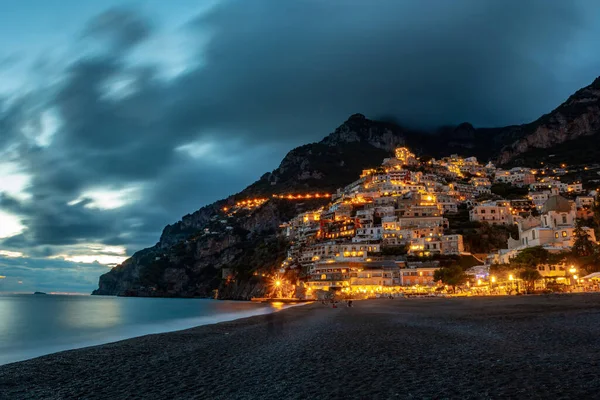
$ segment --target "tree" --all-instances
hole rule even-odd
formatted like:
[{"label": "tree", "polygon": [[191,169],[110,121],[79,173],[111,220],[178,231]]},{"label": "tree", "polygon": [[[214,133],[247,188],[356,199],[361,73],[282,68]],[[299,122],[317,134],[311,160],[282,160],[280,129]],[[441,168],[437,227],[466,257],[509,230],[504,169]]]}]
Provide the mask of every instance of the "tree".
[{"label": "tree", "polygon": [[590,256],[594,254],[594,250],[595,244],[591,241],[589,236],[584,227],[583,221],[579,219],[576,222],[575,228],[572,235],[576,238],[572,248],[572,252],[575,257],[586,257]]},{"label": "tree", "polygon": [[465,283],[467,279],[467,275],[464,273],[463,269],[459,266],[453,266],[449,267],[444,267],[439,269],[434,272],[434,281],[440,281],[443,283],[452,287],[453,293],[456,293],[456,287]]},{"label": "tree", "polygon": [[524,249],[512,260],[511,264],[516,264],[528,268],[535,268],[541,264],[547,264],[550,258],[550,253],[545,249],[541,246],[537,246]]},{"label": "tree", "polygon": [[525,197],[528,193],[528,189],[526,188],[517,187],[507,183],[494,183],[491,187],[491,192],[505,199],[516,199]]},{"label": "tree", "polygon": [[519,273],[519,278],[523,280],[525,283],[527,292],[531,292],[534,290],[536,281],[543,278],[542,277],[540,273],[539,273],[537,269],[527,268],[525,269]]},{"label": "tree", "polygon": [[575,264],[589,273],[596,272],[600,269],[600,247],[592,241],[587,233],[584,229],[584,221],[578,219],[573,233],[575,241],[568,258],[569,263]]},{"label": "tree", "polygon": [[517,276],[518,269],[514,265],[510,264],[491,264],[489,270],[489,274],[497,277],[502,280],[507,280],[510,275]]},{"label": "tree", "polygon": [[[596,227],[600,227],[600,193],[597,193],[594,202],[592,209],[593,213],[593,217]],[[600,234],[600,231],[599,231],[595,233],[598,234],[596,235]]]}]

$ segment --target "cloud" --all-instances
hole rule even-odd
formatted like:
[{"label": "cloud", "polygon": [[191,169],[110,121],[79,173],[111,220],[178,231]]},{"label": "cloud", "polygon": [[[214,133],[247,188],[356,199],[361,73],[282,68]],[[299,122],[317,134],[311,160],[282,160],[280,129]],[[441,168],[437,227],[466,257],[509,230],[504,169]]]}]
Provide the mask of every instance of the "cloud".
[{"label": "cloud", "polygon": [[108,270],[106,266],[96,263],[88,264],[71,262],[58,259],[5,257],[0,254],[0,269],[3,277],[0,281],[0,292],[28,292],[39,291],[50,292],[54,291],[67,292],[89,293],[96,288],[98,281],[98,276]]},{"label": "cloud", "polygon": [[[428,127],[468,120],[477,125],[497,125],[525,122],[547,112],[575,89],[570,81],[566,86],[556,75],[568,60],[570,43],[582,31],[584,3],[564,3],[556,1],[503,2],[479,1],[431,1],[424,3],[390,0],[368,3],[337,0],[325,2],[308,0],[293,3],[260,0],[255,2],[228,1],[197,20],[195,24],[198,30],[212,29],[213,37],[206,48],[205,67],[181,80],[179,90],[188,95],[182,100],[177,122],[180,129],[217,124],[234,130],[245,129],[257,140],[277,135],[283,126],[295,125],[288,134],[304,132],[305,137],[316,138],[355,111],[373,116],[385,114],[394,115],[405,124]],[[589,83],[594,76],[586,76],[579,84]]]},{"label": "cloud", "polygon": [[128,50],[138,45],[149,37],[152,32],[152,27],[150,23],[139,15],[134,10],[123,8],[112,8],[96,16],[89,21],[84,30],[84,36],[107,41],[112,49],[119,52]]},{"label": "cloud", "polygon": [[18,64],[21,60],[21,58],[18,54],[14,53],[11,54],[2,56],[1,54],[0,57],[0,70],[7,69],[13,67]]},{"label": "cloud", "polygon": [[[409,126],[426,127],[469,121],[479,126],[519,123],[531,120],[559,104],[573,91],[591,81],[600,69],[600,59],[591,40],[586,47],[571,44],[600,32],[591,15],[597,15],[600,6],[592,2],[526,1],[455,1],[433,0],[426,2],[379,0],[375,4],[348,0],[251,1],[222,1],[168,31],[188,36],[184,46],[164,52],[188,63],[166,78],[161,63],[150,63],[163,49],[149,46],[162,32],[136,9],[113,8],[94,17],[82,29],[86,43],[99,44],[103,51],[86,52],[57,64],[68,66],[47,78],[54,83],[10,98],[0,98],[0,154],[10,165],[10,190],[0,184],[0,209],[22,224],[0,243],[0,249],[29,256],[27,268],[68,268],[88,268],[60,259],[44,265],[49,256],[88,261],[116,255],[101,249],[110,246],[124,247],[128,255],[157,241],[164,226],[210,202],[236,192],[278,164],[285,152],[294,146],[319,140],[353,113],[360,112],[372,117],[387,115]],[[179,43],[171,37],[165,43]],[[32,276],[23,276],[24,285]]]}]

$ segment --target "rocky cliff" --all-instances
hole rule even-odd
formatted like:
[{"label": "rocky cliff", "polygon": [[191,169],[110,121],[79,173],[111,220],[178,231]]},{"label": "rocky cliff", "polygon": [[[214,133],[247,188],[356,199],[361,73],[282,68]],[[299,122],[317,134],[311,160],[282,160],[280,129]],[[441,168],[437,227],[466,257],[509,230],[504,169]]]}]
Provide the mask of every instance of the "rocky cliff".
[{"label": "rocky cliff", "polygon": [[[555,152],[561,153],[565,150],[560,144],[578,139],[585,139],[580,141],[582,149],[588,146],[598,147],[598,135],[600,131],[600,76],[590,85],[579,90],[571,96],[562,104],[552,112],[531,123],[513,128],[518,139],[507,144],[501,151],[497,158],[500,164],[507,163],[539,149],[551,149]],[[584,161],[580,157],[579,161]]]},{"label": "rocky cliff", "polygon": [[[92,294],[105,295],[201,297],[211,296],[217,289],[219,298],[245,299],[263,294],[266,289],[264,278],[253,273],[276,270],[285,258],[287,243],[278,236],[278,226],[304,210],[313,209],[325,204],[328,200],[316,199],[299,202],[272,199],[271,194],[306,192],[331,192],[357,178],[362,169],[379,165],[382,159],[391,155],[395,148],[404,144],[405,135],[412,132],[393,124],[370,120],[356,113],[321,142],[302,146],[290,151],[275,170],[262,176],[259,180],[241,192],[207,206],[185,216],[177,223],[165,227],[158,243],[152,247],[138,252],[123,263],[100,277],[99,288]],[[257,209],[229,216],[222,210],[240,200],[264,196],[270,200]]]},{"label": "rocky cliff", "polygon": [[[467,123],[441,128],[434,132],[427,133],[408,129],[391,122],[373,121],[360,114],[355,114],[320,142],[304,145],[289,152],[276,170],[265,174],[256,182],[241,192],[185,216],[180,221],[165,228],[158,243],[153,247],[139,251],[123,263],[100,277],[99,287],[93,294],[110,295],[164,296],[211,296],[216,289],[220,298],[244,299],[264,294],[267,282],[261,277],[262,271],[273,271],[280,267],[288,245],[277,233],[279,225],[304,210],[315,208],[323,204],[324,200],[313,200],[300,203],[272,199],[271,194],[306,192],[332,192],[357,178],[363,169],[379,165],[398,146],[407,145],[419,155],[443,156],[452,153],[478,156],[482,161],[493,159],[501,163],[519,163],[540,155],[535,152],[542,149],[546,155],[551,151],[555,155],[577,153],[578,158],[597,158],[599,152],[597,143],[600,124],[600,77],[591,85],[578,91],[554,111],[529,124],[499,128],[476,128]],[[240,200],[255,197],[265,197],[271,199],[257,208],[230,216],[222,210]]]}]

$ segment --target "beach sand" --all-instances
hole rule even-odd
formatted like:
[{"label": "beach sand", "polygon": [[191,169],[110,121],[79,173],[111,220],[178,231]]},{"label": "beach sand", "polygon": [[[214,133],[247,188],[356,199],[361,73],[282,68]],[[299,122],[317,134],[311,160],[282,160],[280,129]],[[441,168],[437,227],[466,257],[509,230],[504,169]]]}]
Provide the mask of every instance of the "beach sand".
[{"label": "beach sand", "polygon": [[354,302],[354,307],[333,308],[316,303],[271,314],[170,333],[146,336],[105,345],[59,353],[0,367],[0,399],[322,399],[447,398],[600,398],[600,295],[574,295],[372,300]]}]

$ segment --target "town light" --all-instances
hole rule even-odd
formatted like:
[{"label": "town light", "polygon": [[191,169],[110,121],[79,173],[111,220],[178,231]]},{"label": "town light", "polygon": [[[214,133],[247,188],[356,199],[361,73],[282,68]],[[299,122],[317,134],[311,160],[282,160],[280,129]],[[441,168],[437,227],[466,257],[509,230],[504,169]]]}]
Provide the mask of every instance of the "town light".
[{"label": "town light", "polygon": [[281,281],[279,280],[278,279],[275,283],[276,286],[281,286]]},{"label": "town light", "polygon": [[509,276],[509,280],[512,281],[514,280],[514,277],[511,273]]},{"label": "town light", "polygon": [[491,277],[491,282],[494,283],[496,282],[496,277],[494,276]]},{"label": "town light", "polygon": [[578,270],[572,265],[571,266],[569,270],[570,273],[573,274]]},{"label": "town light", "polygon": [[573,275],[573,279],[576,280],[578,279],[578,276],[577,275]]}]

